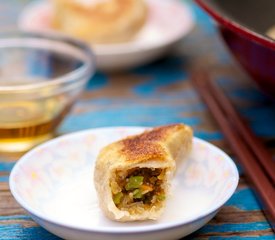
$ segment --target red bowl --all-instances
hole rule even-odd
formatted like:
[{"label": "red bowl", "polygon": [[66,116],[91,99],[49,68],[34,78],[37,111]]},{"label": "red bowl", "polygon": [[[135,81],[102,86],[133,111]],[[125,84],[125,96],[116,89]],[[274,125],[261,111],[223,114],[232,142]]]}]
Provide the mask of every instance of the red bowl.
[{"label": "red bowl", "polygon": [[275,0],[209,0],[196,0],[197,3],[210,15],[217,21],[220,32],[225,42],[236,58],[252,77],[263,91],[275,98],[275,41],[267,36],[266,32],[270,27],[275,25]]}]

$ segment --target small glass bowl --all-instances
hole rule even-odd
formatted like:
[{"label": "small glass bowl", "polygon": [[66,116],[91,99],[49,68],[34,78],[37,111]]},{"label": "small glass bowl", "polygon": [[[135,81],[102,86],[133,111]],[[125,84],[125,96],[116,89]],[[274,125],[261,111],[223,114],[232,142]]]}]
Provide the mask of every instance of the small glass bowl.
[{"label": "small glass bowl", "polygon": [[11,33],[0,34],[0,153],[17,152],[24,152],[41,142],[50,138],[54,135],[55,131],[74,103],[95,71],[95,59],[89,47],[77,40],[66,37],[62,35],[25,32],[9,32]]}]

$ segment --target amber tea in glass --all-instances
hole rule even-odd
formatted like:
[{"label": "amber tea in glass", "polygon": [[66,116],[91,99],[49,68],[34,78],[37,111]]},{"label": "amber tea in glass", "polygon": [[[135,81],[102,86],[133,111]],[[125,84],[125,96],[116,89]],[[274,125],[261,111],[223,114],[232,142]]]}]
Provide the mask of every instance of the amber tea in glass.
[{"label": "amber tea in glass", "polygon": [[24,152],[36,145],[50,138],[54,135],[57,128],[70,109],[79,94],[83,89],[93,70],[90,49],[78,42],[70,41],[66,38],[62,39],[54,37],[48,37],[37,35],[33,35],[26,33],[18,33],[8,37],[0,38],[0,154],[5,153]]},{"label": "amber tea in glass", "polygon": [[20,152],[29,149],[35,145],[52,137],[56,128],[70,109],[71,104],[69,98],[65,95],[51,96],[43,99],[17,100],[7,102],[3,101],[0,102],[0,152]]}]

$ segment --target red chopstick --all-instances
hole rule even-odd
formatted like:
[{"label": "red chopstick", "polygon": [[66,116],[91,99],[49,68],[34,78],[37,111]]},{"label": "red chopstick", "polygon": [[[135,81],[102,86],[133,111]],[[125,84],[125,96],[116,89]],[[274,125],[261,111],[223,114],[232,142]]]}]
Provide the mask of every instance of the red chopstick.
[{"label": "red chopstick", "polygon": [[267,175],[270,179],[273,185],[275,185],[275,163],[272,158],[271,154],[266,150],[262,143],[255,135],[237,112],[231,103],[225,95],[220,91],[218,87],[214,82],[209,80],[207,83],[209,88],[223,106],[231,122],[233,122],[236,129],[239,132],[243,139],[247,144],[251,152],[255,154]]},{"label": "red chopstick", "polygon": [[[192,80],[194,85],[209,108],[214,117],[221,128],[225,136],[235,153],[244,170],[246,175],[253,185],[260,198],[260,199],[263,204],[265,213],[274,231],[275,231],[275,191],[273,183],[272,171],[267,170],[269,168],[274,171],[272,159],[266,160],[265,157],[269,155],[261,144],[257,145],[260,140],[255,140],[255,137],[251,130],[247,131],[249,127],[243,127],[244,124],[231,104],[220,92],[218,88],[210,79],[207,72],[199,71],[192,75]],[[261,149],[259,151],[259,145]]]}]

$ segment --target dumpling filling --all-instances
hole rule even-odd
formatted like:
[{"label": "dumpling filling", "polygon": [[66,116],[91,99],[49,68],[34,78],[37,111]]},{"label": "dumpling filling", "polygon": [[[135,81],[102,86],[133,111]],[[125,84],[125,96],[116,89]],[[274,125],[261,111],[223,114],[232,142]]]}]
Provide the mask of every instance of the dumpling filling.
[{"label": "dumpling filling", "polygon": [[113,196],[113,200],[116,206],[121,210],[125,210],[131,213],[136,214],[141,213],[144,209],[147,210],[154,206],[159,207],[165,199],[165,192],[162,185],[165,177],[165,170],[156,168],[134,168],[127,171],[126,173],[121,171],[116,171],[116,180],[110,183],[112,191]]}]

